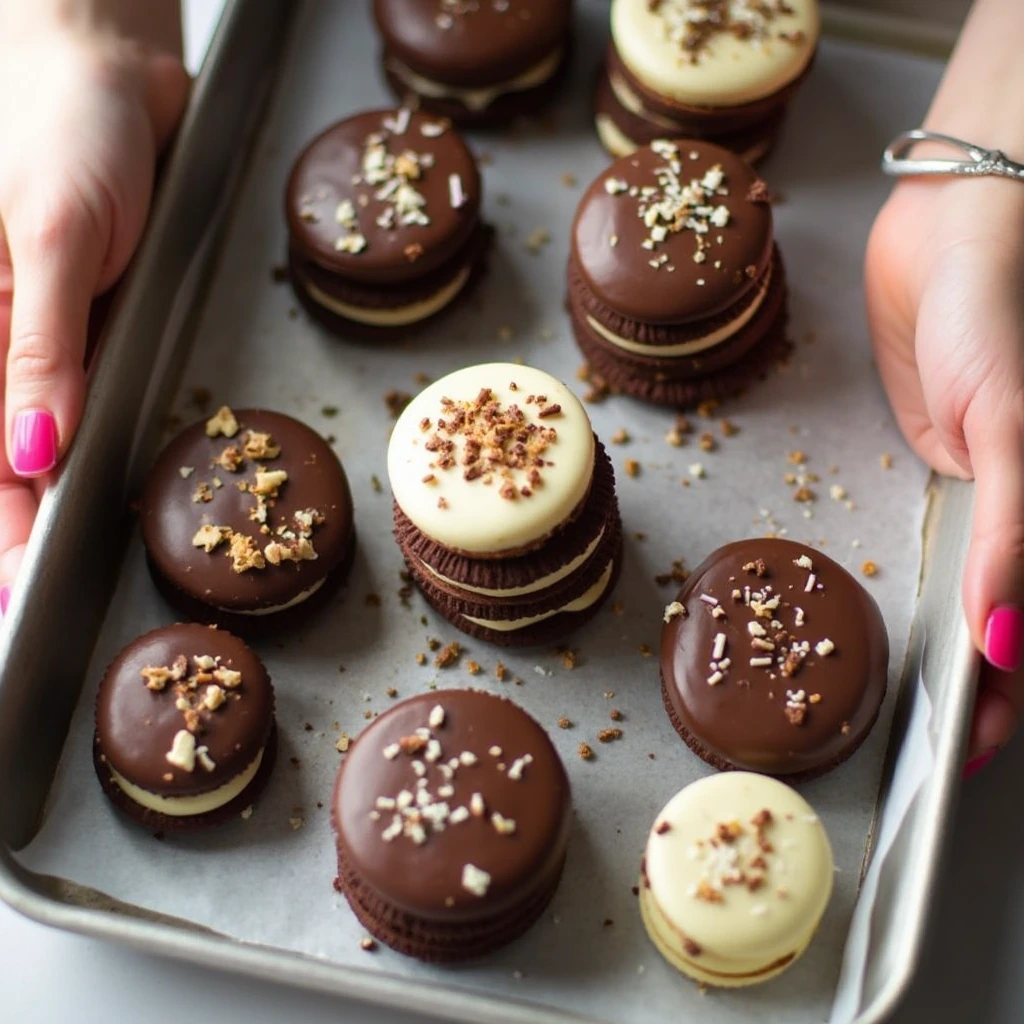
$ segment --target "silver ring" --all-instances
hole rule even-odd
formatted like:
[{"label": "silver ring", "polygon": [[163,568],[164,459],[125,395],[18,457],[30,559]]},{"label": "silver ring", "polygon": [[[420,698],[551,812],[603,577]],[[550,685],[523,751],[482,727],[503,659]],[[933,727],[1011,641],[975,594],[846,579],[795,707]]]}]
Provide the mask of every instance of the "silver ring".
[{"label": "silver ring", "polygon": [[[891,176],[928,175],[951,175],[970,176],[993,175],[1024,181],[1024,165],[1011,160],[1000,150],[988,150],[950,136],[921,129],[915,129],[902,133],[894,138],[885,149],[881,164],[883,172]],[[923,141],[940,142],[960,150],[966,155],[966,159],[912,159],[909,154],[915,145]]]}]

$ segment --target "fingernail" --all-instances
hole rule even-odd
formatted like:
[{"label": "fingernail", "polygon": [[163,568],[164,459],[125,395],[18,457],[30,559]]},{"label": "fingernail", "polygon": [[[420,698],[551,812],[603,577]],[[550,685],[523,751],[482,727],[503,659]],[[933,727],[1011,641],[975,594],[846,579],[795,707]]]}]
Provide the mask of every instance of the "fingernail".
[{"label": "fingernail", "polygon": [[1006,671],[1014,671],[1020,665],[1024,640],[1024,611],[1014,605],[1001,605],[992,610],[987,621],[985,639],[985,656],[987,661],[996,668]]},{"label": "fingernail", "polygon": [[0,589],[0,618],[6,615],[10,601],[11,595],[11,586],[5,586]]},{"label": "fingernail", "polygon": [[51,413],[45,410],[29,410],[18,414],[14,420],[12,432],[12,469],[20,476],[36,476],[47,472],[55,466],[57,461],[57,432],[55,419]]},{"label": "fingernail", "polygon": [[993,749],[973,759],[966,764],[964,768],[963,775],[964,780],[969,779],[988,765],[995,757],[998,752],[998,747]]}]

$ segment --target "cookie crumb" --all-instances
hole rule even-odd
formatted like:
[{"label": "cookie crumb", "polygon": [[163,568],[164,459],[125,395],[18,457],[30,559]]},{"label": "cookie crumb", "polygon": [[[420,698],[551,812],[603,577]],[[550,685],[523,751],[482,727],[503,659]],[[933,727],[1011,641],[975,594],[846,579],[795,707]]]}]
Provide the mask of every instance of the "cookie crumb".
[{"label": "cookie crumb", "polygon": [[592,760],[595,756],[592,748],[586,742],[581,742],[578,747],[578,755],[582,760],[587,761]]},{"label": "cookie crumb", "polygon": [[367,952],[375,952],[378,948],[378,943],[371,937],[367,936],[360,940],[360,948]]},{"label": "cookie crumb", "polygon": [[624,468],[627,476],[634,478],[639,477],[641,470],[641,465],[636,459],[628,459],[625,461]]},{"label": "cookie crumb", "polygon": [[631,437],[626,429],[620,427],[610,438],[611,443],[619,445],[630,443]]},{"label": "cookie crumb", "polygon": [[572,727],[572,723],[570,719],[566,716],[562,716],[557,720],[557,724],[559,728],[564,730]]},{"label": "cookie crumb", "polygon": [[880,460],[881,468],[884,470],[888,470],[892,468],[893,462],[893,458],[891,454],[886,452],[881,455]]},{"label": "cookie crumb", "polygon": [[864,576],[869,577],[874,577],[879,572],[877,564],[870,560],[865,560],[861,566],[861,570]]},{"label": "cookie crumb", "polygon": [[440,669],[447,668],[456,663],[457,663],[462,653],[462,648],[459,642],[453,641],[440,650],[435,659],[435,666]]}]

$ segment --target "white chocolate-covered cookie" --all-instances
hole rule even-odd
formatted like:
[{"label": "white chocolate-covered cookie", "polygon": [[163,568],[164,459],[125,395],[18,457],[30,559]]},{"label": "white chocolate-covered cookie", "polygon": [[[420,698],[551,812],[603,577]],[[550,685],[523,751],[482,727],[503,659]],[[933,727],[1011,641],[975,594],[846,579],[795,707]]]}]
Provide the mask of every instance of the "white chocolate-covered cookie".
[{"label": "white chocolate-covered cookie", "polygon": [[813,937],[831,895],[835,867],[826,831],[810,806],[795,790],[772,778],[751,773],[728,772],[701,779],[676,795],[657,817],[648,838],[641,880],[640,907],[647,933],[661,954],[677,969],[700,982],[719,987],[735,987],[762,982],[780,973],[800,956]]},{"label": "white chocolate-covered cookie", "polygon": [[768,0],[767,4],[750,0],[720,0],[719,29],[712,29],[705,16],[716,13],[707,5],[688,0],[613,0],[611,15],[612,35],[617,52],[628,69],[654,92],[681,104],[709,107],[734,106],[763,99],[794,81],[806,68],[814,54],[820,31],[820,18],[817,0]]},{"label": "white chocolate-covered cookie", "polygon": [[388,472],[395,499],[407,518],[425,535],[452,550],[481,557],[526,549],[544,540],[571,517],[588,494],[594,469],[595,445],[591,423],[581,403],[565,385],[543,371],[514,364],[495,363],[463,368],[432,384],[410,402],[395,425],[388,451]]}]

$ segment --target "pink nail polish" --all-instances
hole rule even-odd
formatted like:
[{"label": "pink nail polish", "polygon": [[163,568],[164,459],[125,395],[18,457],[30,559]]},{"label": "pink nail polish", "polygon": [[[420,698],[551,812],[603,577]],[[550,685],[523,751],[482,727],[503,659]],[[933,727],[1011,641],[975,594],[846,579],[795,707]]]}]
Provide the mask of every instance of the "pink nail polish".
[{"label": "pink nail polish", "polygon": [[11,586],[5,586],[0,589],[0,617],[5,616],[7,612],[11,596]]},{"label": "pink nail polish", "polygon": [[20,413],[15,417],[12,432],[12,469],[20,476],[36,476],[46,473],[57,464],[57,432],[55,419],[51,413],[45,410],[29,410]]},{"label": "pink nail polish", "polygon": [[996,756],[998,749],[992,749],[968,762],[964,768],[963,775],[964,780],[969,779],[988,765]]},{"label": "pink nail polish", "polygon": [[992,610],[987,621],[985,637],[985,656],[987,661],[995,667],[1004,671],[1014,671],[1020,665],[1024,640],[1024,612],[1021,608],[1011,605],[1001,605]]}]

